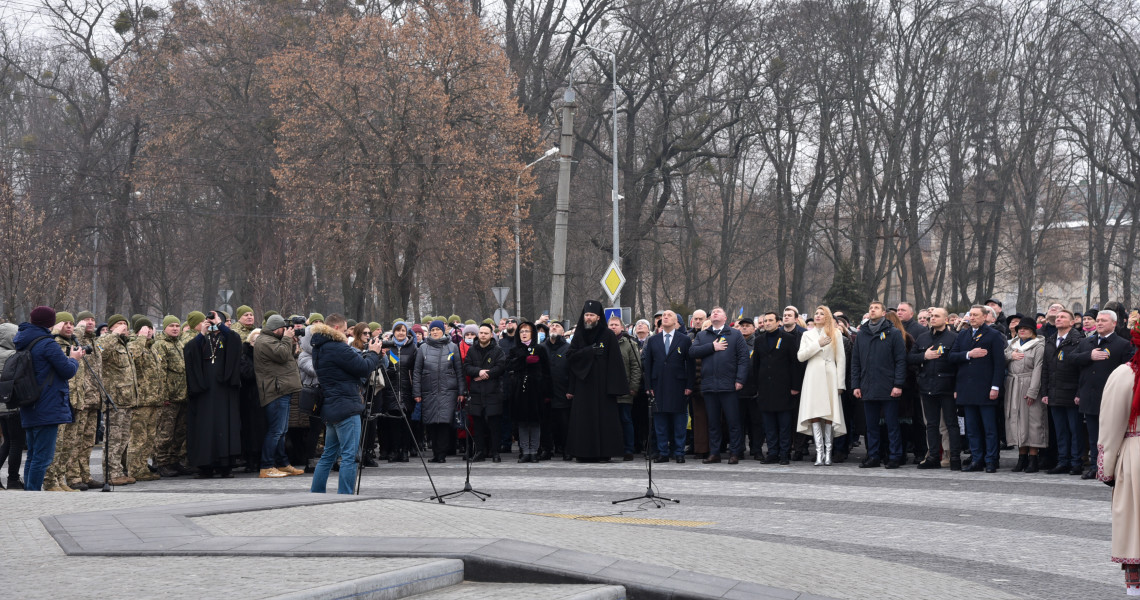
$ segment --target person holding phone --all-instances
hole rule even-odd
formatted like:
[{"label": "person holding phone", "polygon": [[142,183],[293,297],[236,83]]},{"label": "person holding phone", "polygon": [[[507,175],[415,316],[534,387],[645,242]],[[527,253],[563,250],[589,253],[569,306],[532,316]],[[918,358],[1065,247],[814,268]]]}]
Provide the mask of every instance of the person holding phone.
[{"label": "person holding phone", "polygon": [[239,412],[240,368],[242,345],[239,335],[225,325],[223,317],[216,311],[210,311],[204,320],[196,323],[198,334],[184,347],[184,355],[188,392],[187,407],[187,456],[189,464],[198,468],[198,479],[208,479],[213,477],[232,478],[233,459],[241,453],[240,420]]}]

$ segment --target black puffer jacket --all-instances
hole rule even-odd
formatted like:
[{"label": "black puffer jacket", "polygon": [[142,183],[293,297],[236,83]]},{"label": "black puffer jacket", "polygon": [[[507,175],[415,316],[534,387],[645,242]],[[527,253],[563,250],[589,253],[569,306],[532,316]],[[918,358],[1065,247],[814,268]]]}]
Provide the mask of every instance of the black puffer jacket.
[{"label": "black puffer jacket", "polygon": [[[907,358],[909,364],[917,368],[917,384],[919,392],[923,394],[953,394],[955,387],[955,380],[957,373],[957,365],[949,361],[948,354],[953,345],[957,335],[951,328],[947,327],[937,334],[933,329],[924,330],[918,337]],[[925,351],[931,348],[940,350],[942,354],[937,358],[930,360],[925,359]]]},{"label": "black puffer jacket", "polygon": [[[503,376],[506,370],[506,356],[493,337],[486,348],[482,347],[478,340],[469,348],[464,364],[464,371],[470,382],[470,397],[468,401],[468,410],[471,415],[479,416],[483,415],[494,416],[503,414]],[[476,380],[481,370],[488,370],[489,379],[481,381]]]},{"label": "black puffer jacket", "polygon": [[1046,338],[1040,388],[1042,395],[1047,396],[1051,407],[1074,407],[1079,387],[1080,367],[1071,357],[1076,353],[1085,334],[1074,326],[1069,331],[1059,349],[1057,345],[1057,333]]},{"label": "black puffer jacket", "polygon": [[324,394],[324,401],[321,417],[328,423],[335,424],[363,411],[362,380],[379,367],[380,355],[367,350],[363,355],[346,343],[346,336],[334,329],[322,324],[316,324],[312,329],[315,368]]},{"label": "black puffer jacket", "polygon": [[892,388],[905,388],[907,375],[906,362],[907,352],[903,335],[885,316],[879,330],[873,331],[869,320],[859,328],[852,353],[851,382],[852,388],[861,390],[861,399],[865,401],[879,401],[898,400],[890,396]]}]

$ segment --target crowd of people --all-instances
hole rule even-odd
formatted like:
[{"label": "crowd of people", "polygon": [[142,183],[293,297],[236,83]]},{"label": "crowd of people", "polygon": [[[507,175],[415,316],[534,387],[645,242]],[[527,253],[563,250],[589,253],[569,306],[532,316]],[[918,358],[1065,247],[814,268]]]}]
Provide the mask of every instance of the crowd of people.
[{"label": "crowd of people", "polygon": [[[806,458],[821,467],[845,462],[854,447],[866,445],[860,468],[916,468],[995,473],[1001,450],[1017,450],[1013,472],[1069,475],[1111,483],[1132,465],[1138,406],[1132,375],[1134,344],[1130,330],[1140,318],[1116,302],[1081,316],[1055,303],[1043,315],[1005,315],[997,299],[958,315],[941,308],[874,302],[858,318],[821,306],[804,315],[795,306],[731,320],[721,307],[683,317],[668,309],[630,325],[595,301],[587,301],[576,323],[514,318],[464,322],[457,316],[394,321],[389,328],[336,315],[284,316],[268,310],[258,324],[252,308],[241,306],[232,318],[222,311],[165,317],[158,328],[145,316],[112,315],[101,325],[90,312],[69,313],[38,306],[25,324],[0,324],[0,365],[17,351],[29,351],[42,392],[38,403],[0,415],[3,435],[0,462],[8,460],[8,488],[70,492],[104,485],[89,471],[90,452],[103,432],[107,482],[116,486],[168,477],[229,478],[237,468],[271,479],[312,473],[311,491],[323,493],[331,471],[338,471],[338,493],[353,493],[358,469],[420,456],[440,464],[455,456],[475,462],[570,460],[588,462],[631,461],[642,451],[646,460],[737,464],[745,458],[783,466]],[[1132,534],[1113,553],[1128,570],[1128,591],[1139,590],[1140,535]],[[26,444],[27,457],[20,481],[20,456]]]}]

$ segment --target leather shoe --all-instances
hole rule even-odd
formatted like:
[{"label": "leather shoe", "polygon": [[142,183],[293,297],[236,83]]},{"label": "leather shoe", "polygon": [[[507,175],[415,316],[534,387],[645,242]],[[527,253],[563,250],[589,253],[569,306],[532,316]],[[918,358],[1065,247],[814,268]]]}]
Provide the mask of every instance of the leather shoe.
[{"label": "leather shoe", "polygon": [[928,459],[922,461],[917,464],[917,468],[922,470],[933,469],[940,469],[941,465],[940,461]]},{"label": "leather shoe", "polygon": [[710,454],[708,457],[702,460],[702,464],[709,464],[720,463],[721,461],[720,455],[716,454]]},{"label": "leather shoe", "polygon": [[1045,472],[1051,475],[1062,474],[1066,474],[1070,471],[1070,467],[1067,465],[1058,465]]},{"label": "leather shoe", "polygon": [[70,488],[80,491],[86,491],[90,488],[84,482],[80,481],[75,481],[67,484]]},{"label": "leather shoe", "polygon": [[1074,476],[1083,475],[1084,471],[1082,467],[1078,465],[1079,466],[1074,466],[1070,468],[1069,475]]},{"label": "leather shoe", "polygon": [[986,465],[981,461],[974,461],[966,466],[964,466],[962,470],[965,472],[980,472],[984,470]]},{"label": "leather shoe", "polygon": [[495,463],[501,463],[501,458],[499,454],[494,454],[492,457],[492,462]]},{"label": "leather shoe", "polygon": [[676,463],[679,464],[683,464],[687,461],[686,460],[684,456],[678,456],[676,459]]},{"label": "leather shoe", "polygon": [[729,460],[728,458],[727,464],[734,465],[738,464],[739,462],[739,458],[735,455],[730,455]]},{"label": "leather shoe", "polygon": [[623,456],[623,461],[632,461],[634,457],[633,454],[629,453],[625,453]]},{"label": "leather shoe", "polygon": [[961,459],[949,459],[949,467],[950,471],[955,471],[959,472],[963,470],[962,467],[962,463]]},{"label": "leather shoe", "polygon": [[997,469],[997,467],[996,466],[991,464],[987,464],[984,469],[986,473],[996,473]]},{"label": "leather shoe", "polygon": [[664,456],[659,456],[653,460],[653,463],[657,464],[669,462],[669,458],[668,458]]},{"label": "leather shoe", "polygon": [[884,466],[885,469],[896,469],[900,468],[900,464],[898,460],[890,459]]},{"label": "leather shoe", "polygon": [[859,468],[877,468],[881,466],[881,461],[877,458],[868,458],[863,461],[859,466]]},{"label": "leather shoe", "polygon": [[1084,480],[1096,479],[1096,471],[1094,468],[1090,468],[1083,473],[1082,472],[1081,479]]},{"label": "leather shoe", "polygon": [[787,458],[782,458],[778,461],[780,465],[789,465],[790,463],[789,459]]},{"label": "leather shoe", "polygon": [[773,454],[770,454],[762,460],[762,464],[774,464],[779,462],[779,457]]}]

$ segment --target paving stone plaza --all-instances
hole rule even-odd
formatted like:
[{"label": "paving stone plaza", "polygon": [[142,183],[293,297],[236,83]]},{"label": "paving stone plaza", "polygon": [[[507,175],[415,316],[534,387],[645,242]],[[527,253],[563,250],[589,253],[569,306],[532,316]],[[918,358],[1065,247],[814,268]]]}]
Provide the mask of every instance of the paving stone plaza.
[{"label": "paving stone plaza", "polygon": [[[857,468],[857,460],[825,468],[799,461],[783,467],[745,460],[738,465],[654,464],[654,479],[660,494],[681,500],[658,509],[647,503],[610,504],[645,491],[644,461],[586,464],[562,462],[474,464],[472,485],[492,495],[485,503],[468,494],[437,504],[420,462],[365,469],[360,497],[308,494],[309,475],[269,481],[244,474],[229,480],[173,479],[135,484],[107,493],[0,493],[0,566],[12,598],[273,598],[801,598],[901,599],[1114,598],[1124,595],[1120,568],[1109,561],[1109,487],[1074,477],[1011,473],[1013,454],[1008,451],[998,474]],[[439,492],[463,489],[464,463],[453,457],[444,465],[429,465]]]}]

